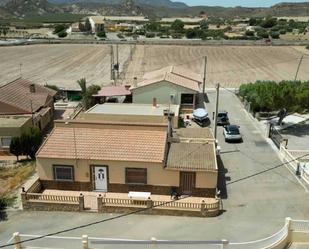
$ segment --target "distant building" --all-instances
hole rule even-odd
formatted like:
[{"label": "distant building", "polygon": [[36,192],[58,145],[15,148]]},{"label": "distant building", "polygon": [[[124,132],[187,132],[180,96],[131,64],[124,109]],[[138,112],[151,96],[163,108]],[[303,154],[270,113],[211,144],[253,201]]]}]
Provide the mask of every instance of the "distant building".
[{"label": "distant building", "polygon": [[156,71],[145,74],[142,81],[138,83],[134,83],[131,89],[130,89],[132,93],[133,103],[151,104],[153,99],[156,98],[158,104],[170,104],[179,105],[181,112],[185,113],[188,112],[192,112],[196,105],[198,100],[198,96],[201,91],[202,77],[199,75],[182,68],[178,68],[171,66]]},{"label": "distant building", "polygon": [[54,98],[56,91],[40,85],[34,84],[33,82],[20,78],[0,87],[0,138],[1,142],[0,149],[8,149],[12,136],[19,136],[26,128],[33,127],[37,127],[43,131],[50,125],[53,120],[54,112]]},{"label": "distant building", "polygon": [[97,33],[105,30],[105,22],[103,18],[104,17],[96,16],[91,16],[93,17],[89,17],[89,21],[91,25],[92,33]]}]

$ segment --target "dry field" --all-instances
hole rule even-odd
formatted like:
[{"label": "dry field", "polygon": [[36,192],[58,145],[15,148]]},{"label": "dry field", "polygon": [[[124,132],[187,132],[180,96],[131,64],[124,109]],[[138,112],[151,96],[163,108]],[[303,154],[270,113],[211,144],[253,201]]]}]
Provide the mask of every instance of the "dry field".
[{"label": "dry field", "polygon": [[[106,84],[110,84],[110,46],[104,45],[72,45],[62,44],[60,45],[35,45],[27,46],[5,47],[0,47],[0,85],[13,80],[20,76],[20,65],[22,62],[22,76],[37,83],[44,84],[50,84],[69,89],[74,89],[78,88],[76,81],[84,76],[90,84],[96,84],[101,85]],[[128,59],[130,52],[130,46],[119,46],[119,59],[121,66]]]},{"label": "dry field", "polygon": [[[287,47],[274,47],[270,46],[266,47],[250,46],[159,46],[139,45],[136,49],[132,62],[128,68],[126,77],[130,82],[134,75],[140,79],[145,72],[156,70],[167,65],[178,65],[189,69],[198,73],[202,74],[204,61],[203,57],[207,56],[208,60],[207,71],[207,87],[212,87],[216,82],[220,82],[224,87],[237,87],[243,83],[254,82],[257,80],[273,80],[277,81],[294,79],[296,71],[301,55],[307,51],[301,48]],[[300,69],[298,78],[302,80],[309,80],[309,54],[306,54]]]},{"label": "dry field", "polygon": [[[302,53],[308,53],[305,49],[298,47],[276,47],[238,46],[207,46],[137,45],[131,62],[130,60],[130,45],[120,45],[119,50],[119,58],[121,69],[125,68],[124,79],[118,83],[132,83],[135,76],[140,79],[144,73],[171,65],[182,66],[199,73],[203,73],[203,57],[207,55],[208,59],[207,73],[207,86],[212,87],[214,83],[219,82],[226,87],[237,87],[241,84],[258,80],[273,80],[277,81],[293,79]],[[22,63],[22,76],[41,84],[53,84],[65,88],[77,88],[76,81],[82,77],[86,78],[89,83],[103,85],[110,84],[110,46],[106,45],[39,45],[8,47],[0,47],[0,85],[20,76],[20,63]],[[299,80],[309,80],[309,54],[304,57],[299,74]]]}]

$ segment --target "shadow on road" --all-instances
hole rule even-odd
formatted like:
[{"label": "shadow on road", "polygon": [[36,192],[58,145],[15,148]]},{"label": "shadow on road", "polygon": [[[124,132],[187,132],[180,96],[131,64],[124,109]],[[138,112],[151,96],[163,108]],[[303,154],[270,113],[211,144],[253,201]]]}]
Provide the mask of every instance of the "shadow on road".
[{"label": "shadow on road", "polygon": [[220,156],[217,156],[218,172],[218,181],[217,185],[219,192],[220,190],[220,195],[221,199],[227,199],[228,197],[228,195],[226,185],[226,181],[229,180],[230,180],[230,178],[225,176],[228,171],[224,166],[224,165]]}]

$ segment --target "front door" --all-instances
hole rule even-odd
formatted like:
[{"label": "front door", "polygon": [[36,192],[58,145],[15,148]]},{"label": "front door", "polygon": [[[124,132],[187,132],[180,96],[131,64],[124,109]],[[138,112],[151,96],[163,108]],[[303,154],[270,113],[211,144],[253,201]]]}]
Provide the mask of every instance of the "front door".
[{"label": "front door", "polygon": [[97,190],[107,192],[107,167],[101,166],[94,166],[94,174],[95,190]]},{"label": "front door", "polygon": [[182,191],[182,194],[192,194],[193,189],[195,186],[195,181],[196,177],[195,172],[180,172],[180,187]]}]

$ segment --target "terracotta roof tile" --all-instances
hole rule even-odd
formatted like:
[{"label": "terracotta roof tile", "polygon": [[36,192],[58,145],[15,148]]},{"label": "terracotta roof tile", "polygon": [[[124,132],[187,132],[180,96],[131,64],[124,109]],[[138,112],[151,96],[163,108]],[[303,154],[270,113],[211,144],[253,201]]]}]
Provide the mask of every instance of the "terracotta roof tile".
[{"label": "terracotta roof tile", "polygon": [[216,159],[214,143],[210,142],[209,143],[205,142],[206,143],[172,143],[169,152],[167,162],[167,169],[183,170],[192,171],[217,171],[217,163]]},{"label": "terracotta roof tile", "polygon": [[143,87],[149,85],[158,83],[163,81],[167,81],[172,83],[192,90],[198,92],[200,91],[199,82],[192,80],[189,79],[179,75],[167,72],[163,75],[160,75],[150,79],[145,79],[144,81],[140,82],[139,82],[137,87],[134,87],[130,90],[134,90],[134,89]]},{"label": "terracotta roof tile", "polygon": [[[3,106],[9,106],[13,107],[19,112],[31,113],[32,111],[34,112],[45,105],[49,98],[53,97],[56,93],[56,91],[50,89],[39,85],[35,84],[35,92],[33,93],[30,92],[30,85],[34,83],[25,79],[20,78],[0,87],[0,102],[4,104]],[[0,110],[0,114],[5,114],[7,110]]]},{"label": "terracotta roof tile", "polygon": [[37,155],[38,158],[51,158],[80,159],[128,161],[155,162],[163,162],[166,140],[166,131],[134,130],[99,129],[85,128],[78,128],[56,127],[45,143],[42,146]]}]

